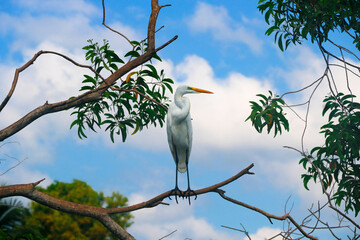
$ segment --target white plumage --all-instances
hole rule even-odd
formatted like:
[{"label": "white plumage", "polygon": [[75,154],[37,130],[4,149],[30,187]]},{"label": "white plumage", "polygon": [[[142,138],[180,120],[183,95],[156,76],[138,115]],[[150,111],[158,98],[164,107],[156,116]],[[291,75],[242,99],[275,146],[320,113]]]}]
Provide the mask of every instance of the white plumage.
[{"label": "white plumage", "polygon": [[[188,164],[192,146],[192,132],[193,134],[190,112],[190,102],[188,98],[183,96],[186,94],[193,93],[213,93],[209,91],[191,87],[183,85],[180,85],[176,90],[174,97],[174,101],[170,104],[167,115],[167,134],[169,146],[174,160],[176,165],[176,183],[174,191],[178,190],[177,183],[177,171],[184,173],[188,170]],[[189,173],[187,174],[188,180],[188,190],[186,191],[191,191],[189,181]]]}]

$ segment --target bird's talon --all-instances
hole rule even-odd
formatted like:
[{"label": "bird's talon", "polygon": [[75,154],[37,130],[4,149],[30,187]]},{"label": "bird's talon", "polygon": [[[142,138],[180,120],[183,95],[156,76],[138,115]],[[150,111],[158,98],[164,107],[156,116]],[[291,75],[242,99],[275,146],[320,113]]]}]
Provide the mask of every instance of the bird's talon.
[{"label": "bird's talon", "polygon": [[[182,197],[184,197],[181,190],[177,187],[175,187],[175,188],[171,190],[168,196],[169,199],[172,200],[171,197],[171,195],[174,195],[175,196],[175,200],[178,205],[178,203],[177,196]],[[179,195],[178,193],[179,191]]]},{"label": "bird's talon", "polygon": [[190,198],[191,194],[193,194],[195,196],[194,200],[198,199],[197,198],[197,194],[195,193],[196,192],[190,189],[189,189],[185,191],[184,194],[185,198],[188,198],[189,204],[190,205],[191,205]]}]

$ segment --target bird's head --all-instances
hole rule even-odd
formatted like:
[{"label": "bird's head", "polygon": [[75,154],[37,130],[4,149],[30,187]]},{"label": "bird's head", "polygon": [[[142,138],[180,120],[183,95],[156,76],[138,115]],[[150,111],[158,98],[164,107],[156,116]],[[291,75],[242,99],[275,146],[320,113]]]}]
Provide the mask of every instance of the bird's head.
[{"label": "bird's head", "polygon": [[192,93],[204,93],[213,94],[213,92],[205,90],[199,88],[191,87],[186,85],[182,85],[178,87],[175,94],[178,95],[183,96],[181,95]]}]

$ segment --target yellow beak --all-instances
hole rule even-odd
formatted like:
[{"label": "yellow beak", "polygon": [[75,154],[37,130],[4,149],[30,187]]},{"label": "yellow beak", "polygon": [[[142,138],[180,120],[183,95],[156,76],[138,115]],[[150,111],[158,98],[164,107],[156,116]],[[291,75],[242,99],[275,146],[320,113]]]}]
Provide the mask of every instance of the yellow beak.
[{"label": "yellow beak", "polygon": [[190,87],[191,89],[197,92],[204,93],[213,94],[213,92],[201,89],[192,87]]}]

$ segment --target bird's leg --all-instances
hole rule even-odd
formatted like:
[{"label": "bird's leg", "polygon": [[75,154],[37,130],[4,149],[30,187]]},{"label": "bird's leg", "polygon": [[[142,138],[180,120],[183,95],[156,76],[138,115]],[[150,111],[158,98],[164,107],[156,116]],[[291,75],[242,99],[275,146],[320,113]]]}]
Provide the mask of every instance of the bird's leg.
[{"label": "bird's leg", "polygon": [[188,158],[186,162],[187,168],[187,174],[188,188],[184,193],[184,197],[188,198],[189,204],[190,205],[191,205],[190,196],[192,193],[195,197],[195,201],[197,198],[197,193],[196,195],[195,191],[191,190],[190,186],[189,173],[188,162]]},{"label": "bird's leg", "polygon": [[176,148],[175,149],[175,155],[176,171],[176,176],[175,187],[174,189],[170,191],[169,196],[168,196],[171,201],[171,197],[170,196],[174,194],[176,202],[177,203],[178,203],[177,196],[179,191],[179,196],[182,197],[183,197],[182,192],[178,187],[178,160]]}]

